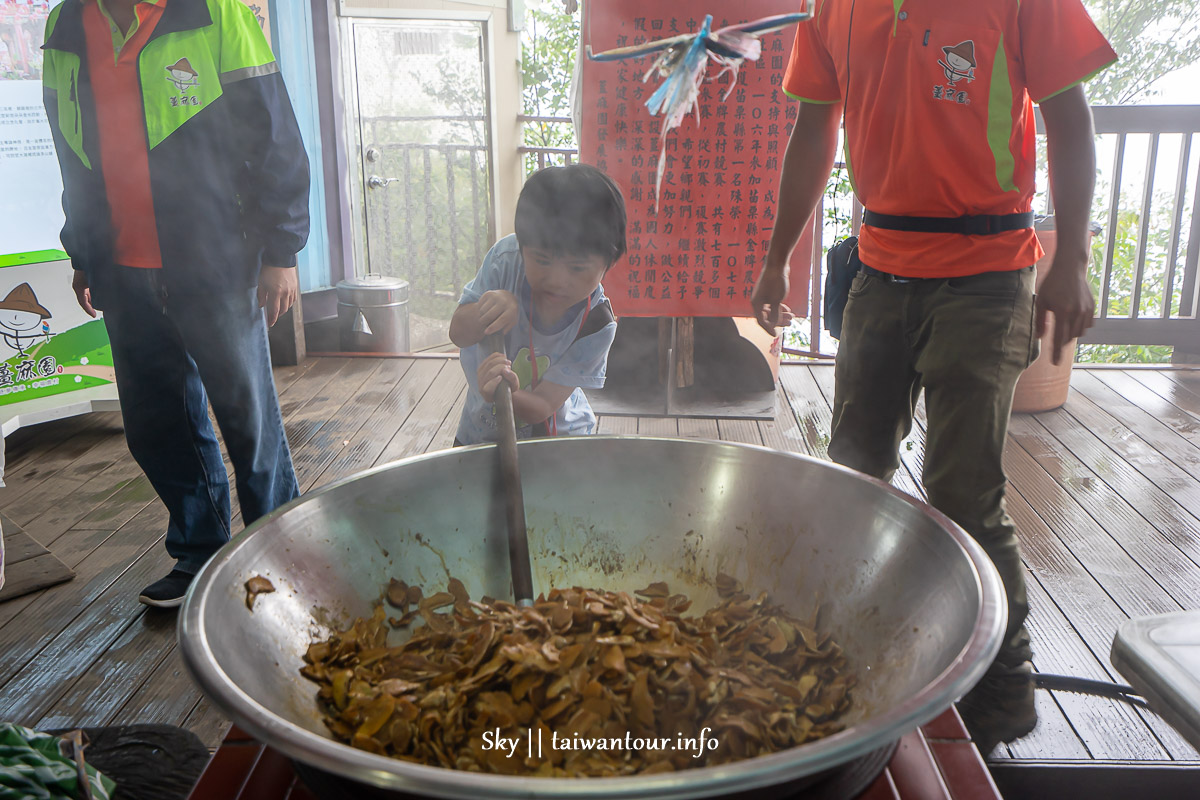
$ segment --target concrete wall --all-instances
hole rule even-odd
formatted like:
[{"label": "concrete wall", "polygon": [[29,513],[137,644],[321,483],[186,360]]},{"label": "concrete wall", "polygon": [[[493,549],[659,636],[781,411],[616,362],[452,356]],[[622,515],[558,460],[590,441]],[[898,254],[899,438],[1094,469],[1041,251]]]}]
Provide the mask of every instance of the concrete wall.
[{"label": "concrete wall", "polygon": [[517,149],[522,143],[522,132],[518,117],[521,112],[520,34],[508,31],[508,0],[486,0],[454,2],[450,0],[344,0],[343,6],[357,11],[384,10],[391,12],[407,10],[470,13],[491,12],[489,24],[493,49],[490,65],[495,93],[491,100],[496,132],[494,168],[497,174],[497,188],[498,235],[503,236],[512,232],[515,204],[523,182],[522,161]]}]

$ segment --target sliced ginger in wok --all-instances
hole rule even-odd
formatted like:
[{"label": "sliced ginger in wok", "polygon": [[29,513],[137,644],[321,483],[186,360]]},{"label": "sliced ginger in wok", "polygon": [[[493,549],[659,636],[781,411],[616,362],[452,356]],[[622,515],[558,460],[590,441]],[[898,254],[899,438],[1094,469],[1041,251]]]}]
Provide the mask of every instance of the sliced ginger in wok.
[{"label": "sliced ginger in wok", "polygon": [[[839,645],[816,630],[816,613],[808,621],[792,617],[762,594],[752,598],[735,578],[721,574],[715,580],[721,603],[701,616],[684,616],[692,602],[660,581],[632,594],[577,588],[552,591],[529,608],[497,600],[471,601],[462,583],[452,579],[447,589],[425,597],[420,587],[393,580],[383,595],[403,616],[388,619],[381,603],[372,615],[309,647],[301,673],[319,685],[317,698],[329,730],[338,739],[371,752],[429,765],[502,774],[575,777],[644,774],[723,763],[793,747],[839,731],[838,717],[850,707],[854,682]],[[615,745],[626,736],[671,740],[698,736],[706,726],[721,745],[698,756],[686,749],[552,748],[551,741],[578,736]],[[405,644],[387,646],[390,627],[419,624]],[[485,745],[485,735],[498,731],[504,738],[520,741],[515,753]],[[542,735],[542,755],[530,757],[525,743]]]}]

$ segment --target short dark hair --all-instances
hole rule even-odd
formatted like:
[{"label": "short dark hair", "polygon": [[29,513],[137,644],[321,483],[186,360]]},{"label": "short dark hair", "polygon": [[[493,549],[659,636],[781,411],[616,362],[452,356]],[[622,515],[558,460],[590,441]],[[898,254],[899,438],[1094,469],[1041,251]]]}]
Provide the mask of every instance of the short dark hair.
[{"label": "short dark hair", "polygon": [[619,187],[609,176],[593,166],[582,164],[575,164],[563,167],[549,167],[539,170],[527,179],[517,202],[514,228],[520,247],[532,247],[558,253],[600,255],[610,268],[626,251],[626,218],[625,203]]}]

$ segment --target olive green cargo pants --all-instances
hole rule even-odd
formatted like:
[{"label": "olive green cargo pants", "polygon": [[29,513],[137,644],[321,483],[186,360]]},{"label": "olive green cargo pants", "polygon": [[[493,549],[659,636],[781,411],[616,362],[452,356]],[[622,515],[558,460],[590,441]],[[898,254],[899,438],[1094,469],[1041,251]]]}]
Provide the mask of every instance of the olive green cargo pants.
[{"label": "olive green cargo pants", "polygon": [[901,281],[861,271],[854,279],[846,307],[838,356],[830,454],[834,461],[889,482],[899,465],[899,446],[910,431],[920,391],[925,390],[927,429],[922,480],[931,504],[955,521],[979,542],[998,568],[1008,597],[1008,626],[998,662],[1011,667],[1031,657],[1023,624],[1028,610],[1023,569],[1013,523],[1005,509],[1006,478],[1002,460],[1016,379],[1038,354],[1038,339],[1034,336],[1033,267],[1007,272],[990,272],[962,278]]}]

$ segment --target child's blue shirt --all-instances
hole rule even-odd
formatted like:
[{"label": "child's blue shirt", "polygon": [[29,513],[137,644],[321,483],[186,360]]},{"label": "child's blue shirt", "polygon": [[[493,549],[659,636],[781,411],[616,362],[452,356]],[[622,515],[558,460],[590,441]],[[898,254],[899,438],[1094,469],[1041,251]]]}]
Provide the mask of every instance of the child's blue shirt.
[{"label": "child's blue shirt", "polygon": [[[526,280],[523,261],[515,236],[511,235],[502,239],[492,247],[474,279],[464,287],[460,305],[477,302],[486,291],[507,290],[517,297],[519,306],[518,323],[506,336],[506,354],[524,390],[531,389],[533,371],[530,356],[531,345],[538,364],[538,378],[558,385],[577,387],[557,412],[555,420],[558,435],[577,435],[593,433],[595,416],[583,392],[583,388],[600,388],[604,386],[608,353],[615,335],[616,324],[602,287],[598,286],[587,301],[569,310],[560,321],[548,327],[534,320],[530,286]],[[460,359],[469,387],[456,438],[463,444],[497,441],[496,422],[492,403],[484,403],[477,386],[477,369],[486,356],[481,343],[461,349]],[[518,425],[517,438],[530,438],[534,433],[534,425]]]}]

